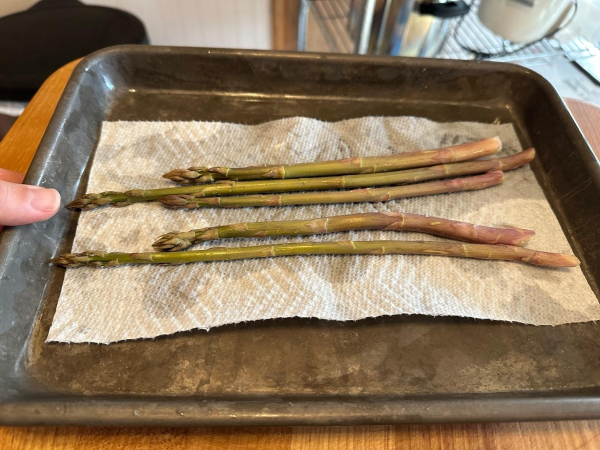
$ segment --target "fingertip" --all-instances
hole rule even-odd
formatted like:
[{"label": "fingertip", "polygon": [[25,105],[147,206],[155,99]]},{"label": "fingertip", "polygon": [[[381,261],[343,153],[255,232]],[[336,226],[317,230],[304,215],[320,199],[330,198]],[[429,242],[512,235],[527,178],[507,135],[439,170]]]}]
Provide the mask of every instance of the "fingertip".
[{"label": "fingertip", "polygon": [[55,215],[60,207],[61,198],[57,190],[50,188],[43,188],[36,186],[30,186],[0,181],[0,225],[22,225],[46,220]]},{"label": "fingertip", "polygon": [[30,204],[33,209],[37,211],[46,218],[53,216],[59,210],[61,198],[59,193],[56,189],[50,188],[40,188],[37,186],[28,186],[30,193],[29,195],[30,199]]}]

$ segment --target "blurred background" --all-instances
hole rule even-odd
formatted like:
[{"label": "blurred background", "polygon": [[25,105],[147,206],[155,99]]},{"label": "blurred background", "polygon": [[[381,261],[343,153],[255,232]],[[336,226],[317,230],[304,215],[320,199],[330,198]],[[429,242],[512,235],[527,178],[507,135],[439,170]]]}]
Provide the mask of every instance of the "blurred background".
[{"label": "blurred background", "polygon": [[561,95],[600,105],[600,0],[262,0],[57,0],[0,0],[0,140],[47,77],[64,64],[107,46],[129,44],[288,50],[501,61],[524,65],[538,72],[552,82]]}]

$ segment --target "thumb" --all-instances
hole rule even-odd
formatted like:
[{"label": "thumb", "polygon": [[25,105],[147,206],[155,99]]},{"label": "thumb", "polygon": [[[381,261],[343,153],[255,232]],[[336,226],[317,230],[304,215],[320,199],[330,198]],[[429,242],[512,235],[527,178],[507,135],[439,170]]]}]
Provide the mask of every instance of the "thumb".
[{"label": "thumb", "polygon": [[23,185],[0,180],[0,226],[5,225],[21,225],[45,220],[53,216],[59,208],[60,204],[60,194],[54,189],[48,189],[35,186]]}]

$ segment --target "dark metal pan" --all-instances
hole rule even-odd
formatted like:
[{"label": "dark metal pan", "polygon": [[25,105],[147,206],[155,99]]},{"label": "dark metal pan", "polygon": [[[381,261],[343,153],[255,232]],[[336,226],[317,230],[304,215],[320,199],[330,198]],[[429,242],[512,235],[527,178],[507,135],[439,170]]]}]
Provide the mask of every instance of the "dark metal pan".
[{"label": "dark metal pan", "polygon": [[[48,222],[7,229],[0,235],[0,422],[7,424],[221,424],[347,424],[600,418],[600,324],[590,323],[543,327],[450,317],[394,316],[347,323],[301,319],[271,320],[106,345],[44,343],[60,292],[65,270],[48,265],[50,256],[70,249],[79,214],[64,209]],[[370,115],[417,115],[440,121],[513,122],[523,147],[535,146],[539,154],[532,167],[568,238],[596,295],[600,281],[600,166],[559,96],[546,80],[526,69],[507,64],[296,53],[123,46],[103,50],[83,60],[75,69],[24,182],[59,188],[65,201],[85,192],[89,167],[103,120],[213,120],[252,123],[299,115],[330,121]]]}]

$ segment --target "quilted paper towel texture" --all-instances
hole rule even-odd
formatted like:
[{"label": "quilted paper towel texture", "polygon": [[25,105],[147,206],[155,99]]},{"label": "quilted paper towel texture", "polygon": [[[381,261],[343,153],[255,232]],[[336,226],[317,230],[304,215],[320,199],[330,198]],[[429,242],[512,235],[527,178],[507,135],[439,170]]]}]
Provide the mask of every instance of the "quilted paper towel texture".
[{"label": "quilted paper towel texture", "polygon": [[[283,317],[313,317],[332,320],[354,320],[381,315],[404,314],[450,315],[547,325],[600,319],[600,306],[580,269],[551,270],[515,263],[440,257],[387,255],[383,256],[323,256],[278,258],[195,264],[180,266],[126,266],[114,269],[68,268],[47,341],[108,343],[127,339],[148,338],[190,329],[208,329],[225,324]],[[378,155],[435,148],[499,135],[503,142],[502,156],[522,150],[511,124],[439,123],[413,117],[368,117],[331,123],[305,118],[290,118],[253,126],[213,122],[104,122],[89,181],[88,192],[171,186],[161,175],[169,169],[195,164],[241,166],[269,163],[288,163]],[[537,233],[529,245],[540,250],[573,253],[531,170],[526,167],[507,173],[505,183],[489,189],[371,204],[350,204],[236,209],[166,210],[159,204],[138,204],[123,208],[103,208],[81,214],[72,250],[148,251],[155,237],[165,232],[247,221],[296,219],[375,211],[401,211],[433,215],[487,225],[509,225],[534,229]],[[314,237],[243,239],[206,243],[196,248],[218,245],[241,246],[305,240],[436,239],[416,233],[364,231]]]}]

